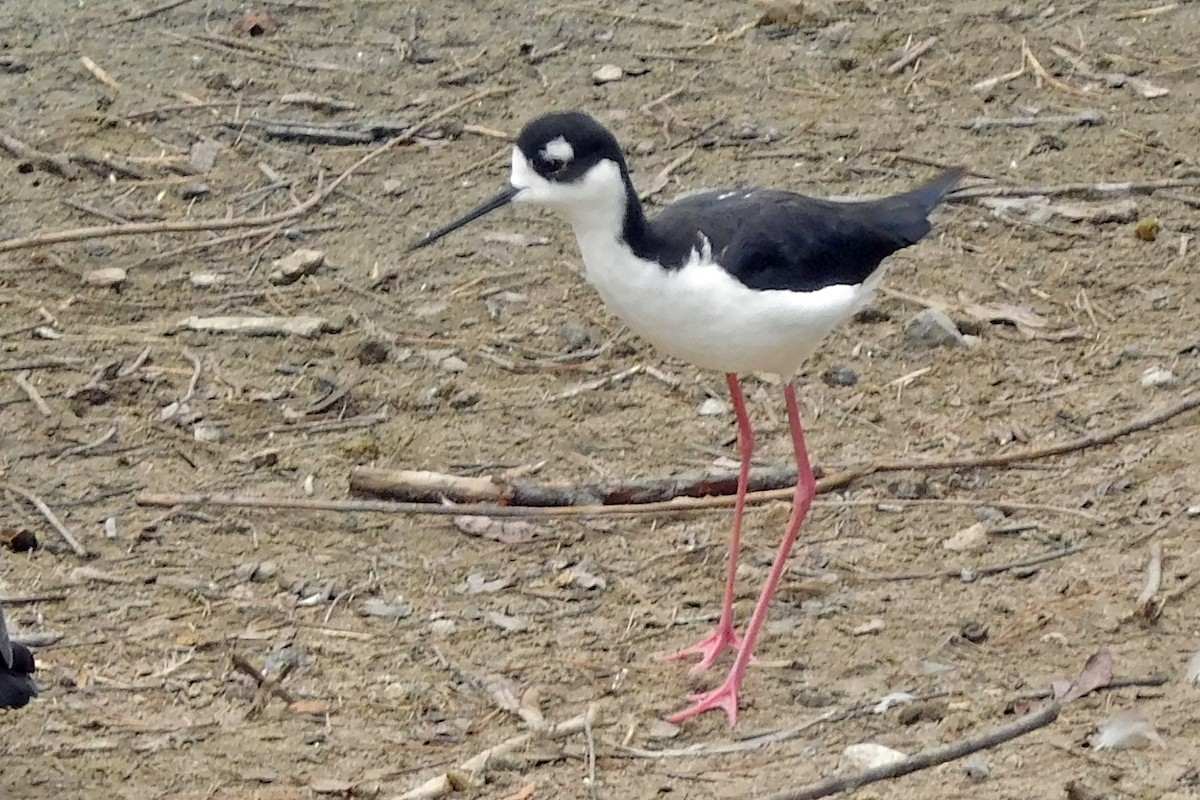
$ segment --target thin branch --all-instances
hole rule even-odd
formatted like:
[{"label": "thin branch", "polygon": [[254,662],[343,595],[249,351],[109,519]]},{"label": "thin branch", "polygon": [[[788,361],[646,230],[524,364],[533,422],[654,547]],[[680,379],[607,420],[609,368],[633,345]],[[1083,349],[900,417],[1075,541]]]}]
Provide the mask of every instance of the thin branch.
[{"label": "thin branch", "polygon": [[961,758],[976,752],[994,747],[1049,725],[1057,719],[1061,708],[1060,703],[1052,702],[1041,709],[979,735],[961,740],[946,746],[925,751],[901,760],[853,774],[833,777],[813,784],[760,796],[757,800],[814,800],[861,787],[873,783],[909,774]]},{"label": "thin branch", "polygon": [[341,187],[352,174],[397,146],[411,141],[419,131],[461,109],[487,97],[512,92],[510,87],[495,87],[477,92],[429,116],[366,154],[322,188],[318,189],[305,201],[286,210],[264,216],[201,220],[172,220],[72,229],[0,241],[0,253],[83,240],[158,233],[185,233],[269,226],[295,219],[317,208]]},{"label": "thin branch", "polygon": [[[152,506],[199,505],[403,514],[453,515],[465,513],[495,517],[594,517],[624,514],[672,513],[723,508],[733,505],[732,495],[676,499],[660,502],[565,506],[518,506],[494,504],[461,506],[432,503],[392,502],[372,500],[330,500],[311,498],[268,498],[193,493],[185,494],[166,494],[144,493],[136,497],[137,504]],[[1027,462],[1108,444],[1121,437],[1153,427],[1200,406],[1200,393],[1175,405],[1104,432],[1041,448],[983,457],[926,461],[908,460],[875,463],[837,473],[817,481],[817,493],[826,493],[844,488],[865,477],[884,472],[991,467]],[[791,499],[793,488],[787,488],[746,493],[746,503],[750,505]],[[992,501],[980,500],[980,506]]]},{"label": "thin branch", "polygon": [[0,487],[5,489],[24,498],[37,509],[47,521],[59,534],[79,557],[86,559],[91,557],[90,552],[86,549],[48,506],[38,497],[24,489],[8,483],[0,483]]}]

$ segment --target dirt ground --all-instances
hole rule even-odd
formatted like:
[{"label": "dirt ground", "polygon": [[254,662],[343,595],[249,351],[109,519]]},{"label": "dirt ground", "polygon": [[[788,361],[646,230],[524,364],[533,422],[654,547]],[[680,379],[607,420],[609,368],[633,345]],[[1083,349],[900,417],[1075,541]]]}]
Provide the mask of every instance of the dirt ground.
[{"label": "dirt ground", "polygon": [[[651,204],[706,186],[764,185],[832,195],[900,190],[955,162],[976,170],[967,187],[1198,178],[1200,5],[1118,0],[1078,3],[855,1],[765,13],[761,5],[673,0],[587,4],[301,0],[256,6],[215,0],[125,4],[51,1],[0,5],[0,130],[60,160],[0,157],[0,239],[113,223],[234,218],[286,213],[397,131],[492,88],[362,167],[312,211],[253,228],[79,239],[0,252],[0,481],[39,496],[96,557],[79,559],[24,498],[6,492],[0,533],[36,535],[42,549],[0,555],[0,592],[15,630],[36,639],[42,697],[2,721],[0,798],[290,798],[399,795],[526,730],[505,695],[559,723],[596,708],[590,732],[518,748],[460,796],[604,797],[747,798],[831,776],[846,745],[871,741],[911,753],[990,729],[1034,703],[1026,699],[1107,647],[1121,677],[1167,676],[1164,685],[1099,692],[1069,705],[1054,725],[987,753],[983,778],[954,763],[859,790],[858,797],[1094,797],[1179,798],[1199,795],[1200,699],[1183,675],[1200,638],[1200,592],[1185,592],[1200,566],[1196,411],[1108,444],[1013,466],[878,474],[820,499],[807,523],[745,688],[738,727],[713,713],[671,730],[658,721],[692,690],[716,683],[728,662],[699,678],[657,657],[700,638],[718,612],[729,511],[535,522],[534,541],[514,544],[466,534],[447,517],[138,505],[139,494],[198,491],[284,498],[345,498],[352,467],[377,466],[567,482],[610,481],[729,466],[736,454],[731,413],[700,414],[705,399],[725,399],[723,378],[665,358],[621,328],[583,281],[570,229],[551,217],[512,209],[413,256],[406,244],[494,192],[505,178],[506,137],[542,110],[582,107],[608,123],[626,145],[638,187],[660,187]],[[968,458],[1042,447],[1105,431],[1184,400],[1200,381],[1196,189],[1107,197],[1137,202],[1111,222],[1001,216],[975,202],[952,202],[936,213],[936,236],[895,257],[873,313],[834,334],[799,379],[814,461],[828,472],[874,460]],[[339,329],[309,338],[180,332],[181,319],[216,315],[320,315]],[[776,502],[750,511],[738,611],[744,623],[781,534],[788,507]],[[746,378],[764,466],[789,459],[781,390],[767,376]],[[904,333],[922,303],[944,303],[976,346],[918,350]],[[1152,721],[1166,746],[1097,751],[1084,744],[1097,723],[1126,710]],[[276,139],[261,121],[291,120],[372,133],[372,141],[321,143]],[[1130,620],[1153,544],[1165,554],[1157,622]],[[972,119],[1072,114],[1096,109],[1101,124],[969,129]],[[271,262],[301,246],[327,253],[316,274],[276,286]],[[1035,558],[1077,544],[1081,552],[965,582],[958,570]],[[233,652],[281,679],[293,708],[232,667]],[[789,738],[732,754],[712,749],[809,722]],[[1020,309],[1024,324],[980,321],[971,304]],[[986,90],[972,84],[1019,69],[1024,40],[1040,65]],[[353,104],[338,111],[282,102],[300,91]],[[979,521],[988,532],[963,552],[942,545]],[[120,286],[90,286],[95,269],[126,269]],[[938,40],[909,67],[887,67],[932,35]],[[636,367],[642,371],[563,398],[568,389]],[[596,85],[592,74],[606,63],[624,68],[623,80]],[[918,700],[877,714],[869,709],[896,691]],[[255,11],[269,14],[259,37],[238,28]],[[853,386],[825,379],[834,367],[858,376]]]}]

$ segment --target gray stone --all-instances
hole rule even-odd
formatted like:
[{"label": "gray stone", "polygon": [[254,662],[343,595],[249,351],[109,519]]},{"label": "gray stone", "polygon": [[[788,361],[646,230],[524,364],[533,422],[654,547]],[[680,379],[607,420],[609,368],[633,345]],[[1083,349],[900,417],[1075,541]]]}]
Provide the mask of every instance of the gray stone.
[{"label": "gray stone", "polygon": [[905,340],[911,346],[917,348],[960,347],[969,347],[969,341],[960,331],[948,315],[938,309],[926,309],[911,319],[905,328]]}]

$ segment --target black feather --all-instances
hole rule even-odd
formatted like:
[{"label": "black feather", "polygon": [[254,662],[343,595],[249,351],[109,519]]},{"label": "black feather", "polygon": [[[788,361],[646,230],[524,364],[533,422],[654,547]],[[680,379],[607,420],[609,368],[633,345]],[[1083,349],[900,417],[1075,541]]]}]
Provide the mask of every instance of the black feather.
[{"label": "black feather", "polygon": [[33,655],[24,645],[10,641],[8,635],[2,609],[0,609],[0,708],[21,708],[39,693],[32,676],[37,668]]}]

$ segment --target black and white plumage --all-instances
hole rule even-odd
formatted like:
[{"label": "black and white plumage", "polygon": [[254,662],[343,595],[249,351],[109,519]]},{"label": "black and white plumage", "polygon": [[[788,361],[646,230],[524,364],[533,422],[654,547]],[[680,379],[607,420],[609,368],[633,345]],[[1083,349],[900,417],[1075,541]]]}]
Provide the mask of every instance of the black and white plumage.
[{"label": "black and white plumage", "polygon": [[32,654],[24,645],[10,641],[2,607],[0,607],[0,708],[16,709],[23,707],[38,694],[37,686],[32,676],[36,668],[35,662]]},{"label": "black and white plumage", "polygon": [[[563,215],[572,226],[583,257],[586,279],[628,327],[665,353],[725,373],[738,423],[741,463],[722,613],[713,634],[667,658],[699,656],[698,669],[709,668],[728,648],[737,652],[734,663],[719,688],[692,697],[691,705],[667,718],[675,722],[718,708],[736,723],[739,691],[772,598],[816,491],[792,377],[834,327],[864,306],[881,280],[886,257],[923,239],[931,230],[929,215],[966,172],[955,168],[919,188],[879,199],[836,202],[779,190],[735,189],[708,191],[675,200],[653,219],[647,217],[635,191],[618,141],[601,123],[578,111],[539,116],[522,130],[513,149],[509,186],[467,215],[416,242],[418,249],[511,202],[545,206]],[[749,469],[756,442],[737,374],[753,370],[785,377],[784,395],[798,470],[792,512],[781,545],[743,636],[736,635],[733,622],[734,588]]]}]

